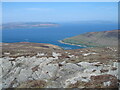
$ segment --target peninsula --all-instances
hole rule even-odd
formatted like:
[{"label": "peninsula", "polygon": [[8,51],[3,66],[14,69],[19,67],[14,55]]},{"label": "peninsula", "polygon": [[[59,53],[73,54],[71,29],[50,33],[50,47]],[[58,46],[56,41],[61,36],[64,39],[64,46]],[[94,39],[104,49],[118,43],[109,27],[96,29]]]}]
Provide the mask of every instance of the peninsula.
[{"label": "peninsula", "polygon": [[91,47],[98,46],[96,47],[109,46],[118,46],[118,36],[120,35],[119,31],[120,33],[120,30],[111,30],[113,31],[108,31],[94,32],[90,32],[76,36],[68,38],[65,39],[60,41],[61,42],[67,44],[77,45],[81,45],[90,47],[93,46]]}]

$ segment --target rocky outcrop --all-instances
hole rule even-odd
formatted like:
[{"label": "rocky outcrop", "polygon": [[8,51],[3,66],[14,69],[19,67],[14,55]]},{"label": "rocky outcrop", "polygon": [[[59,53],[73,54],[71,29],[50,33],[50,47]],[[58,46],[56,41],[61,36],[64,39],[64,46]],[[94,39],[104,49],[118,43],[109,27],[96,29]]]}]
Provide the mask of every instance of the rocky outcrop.
[{"label": "rocky outcrop", "polygon": [[110,88],[116,88],[118,83],[119,78],[118,67],[119,62],[117,62],[117,49],[114,47],[109,47],[105,48],[90,48],[74,50],[50,49],[46,49],[46,52],[42,49],[33,54],[29,54],[32,56],[26,56],[19,52],[20,56],[15,57],[15,54],[8,54],[12,52],[5,52],[3,53],[7,53],[7,55],[3,55],[1,59],[0,60],[2,63],[1,68],[2,66],[2,87],[5,88]]}]

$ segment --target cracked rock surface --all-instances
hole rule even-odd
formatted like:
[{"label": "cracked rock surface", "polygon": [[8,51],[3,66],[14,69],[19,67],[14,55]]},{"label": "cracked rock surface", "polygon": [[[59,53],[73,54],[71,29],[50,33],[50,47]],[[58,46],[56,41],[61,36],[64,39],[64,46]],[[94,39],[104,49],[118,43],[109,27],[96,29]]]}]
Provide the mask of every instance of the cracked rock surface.
[{"label": "cracked rock surface", "polygon": [[[23,55],[19,52],[17,50],[15,54],[7,54],[6,56],[6,53],[10,53],[13,51],[6,52],[3,55],[0,59],[1,65],[1,69],[0,69],[2,73],[0,75],[2,74],[2,81],[0,85],[2,85],[2,88],[114,88],[118,87],[118,83],[119,78],[118,67],[120,63],[117,59],[117,48],[115,47],[107,47],[105,48],[91,48],[72,50],[52,49],[46,49],[44,50],[43,48],[38,51],[33,53],[29,55]],[[17,53],[22,55],[21,56],[17,55]]]}]

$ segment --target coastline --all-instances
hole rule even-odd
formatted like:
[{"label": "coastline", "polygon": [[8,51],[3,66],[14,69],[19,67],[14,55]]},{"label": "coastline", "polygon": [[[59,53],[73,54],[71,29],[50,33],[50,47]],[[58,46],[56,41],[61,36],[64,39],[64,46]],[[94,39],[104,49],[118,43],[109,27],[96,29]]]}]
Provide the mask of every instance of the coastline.
[{"label": "coastline", "polygon": [[84,46],[83,45],[79,45],[67,43],[63,42],[62,40],[58,40],[58,42],[65,44],[77,46],[82,47],[87,47],[86,48],[88,47],[84,45]]}]

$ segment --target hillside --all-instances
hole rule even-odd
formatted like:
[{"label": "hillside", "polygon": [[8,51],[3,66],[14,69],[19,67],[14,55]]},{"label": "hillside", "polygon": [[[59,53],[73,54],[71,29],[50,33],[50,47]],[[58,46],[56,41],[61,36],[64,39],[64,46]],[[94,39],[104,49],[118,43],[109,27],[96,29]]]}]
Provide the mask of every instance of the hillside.
[{"label": "hillside", "polygon": [[[60,47],[55,45],[42,43],[38,43],[24,42],[20,42],[18,43],[3,43],[1,44],[2,46],[1,45],[2,49],[2,56],[6,56],[19,57],[24,55],[25,56],[29,56],[34,55],[38,52],[43,52],[47,50],[47,51],[52,50],[50,51],[55,50],[57,50],[62,49]],[[7,53],[4,53],[5,52]],[[9,53],[11,54],[8,54]]]},{"label": "hillside", "polygon": [[118,44],[118,33],[119,35],[118,31],[120,30],[111,30],[113,31],[108,31],[94,32],[90,32],[83,34],[73,37],[67,38],[61,41],[62,42],[70,44],[80,45],[91,46],[117,46]]},{"label": "hillside", "polygon": [[119,83],[118,81],[120,78],[118,77],[119,73],[118,64],[119,64],[118,59],[118,48],[116,47],[88,48],[72,50],[64,50],[57,46],[49,44],[33,43],[26,42],[23,42],[19,43],[2,43],[2,55],[0,59],[1,65],[0,74],[2,78],[0,82],[0,87],[5,88],[117,88]]}]

